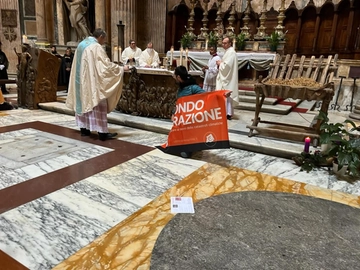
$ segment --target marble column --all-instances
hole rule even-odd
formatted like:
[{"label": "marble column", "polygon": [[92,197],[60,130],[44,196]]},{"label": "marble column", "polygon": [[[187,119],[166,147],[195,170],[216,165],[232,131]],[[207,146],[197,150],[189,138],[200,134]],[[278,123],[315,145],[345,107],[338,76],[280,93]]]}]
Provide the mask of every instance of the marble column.
[{"label": "marble column", "polygon": [[106,22],[105,17],[106,19],[105,4],[105,0],[95,0],[95,28],[99,28],[106,29]]},{"label": "marble column", "polygon": [[35,0],[36,17],[37,35],[37,43],[45,45],[45,43],[48,43],[48,40],[46,34],[46,19],[45,10],[46,12],[45,5],[45,1],[41,0]]},{"label": "marble column", "polygon": [[56,30],[57,36],[58,44],[65,45],[65,40],[64,25],[64,21],[65,19],[67,20],[68,18],[64,18],[63,5],[63,0],[56,0],[56,9],[57,27],[57,32]]}]

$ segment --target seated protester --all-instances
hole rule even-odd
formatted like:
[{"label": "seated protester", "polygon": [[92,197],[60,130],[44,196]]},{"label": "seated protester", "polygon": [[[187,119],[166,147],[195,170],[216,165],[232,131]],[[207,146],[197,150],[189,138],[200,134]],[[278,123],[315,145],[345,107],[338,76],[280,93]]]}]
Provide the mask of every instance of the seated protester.
[{"label": "seated protester", "polygon": [[130,40],[129,45],[127,48],[125,48],[121,55],[121,60],[123,63],[123,64],[132,66],[135,65],[136,61],[138,61],[142,51],[139,47],[136,46],[136,44],[135,40]]},{"label": "seated protester", "polygon": [[139,63],[140,67],[152,68],[156,68],[159,67],[160,59],[158,54],[153,48],[153,43],[151,42],[150,41],[147,45],[147,47],[141,54],[139,58]]},{"label": "seated protester", "polygon": [[[177,94],[177,98],[178,98],[191,95],[196,94],[204,93],[205,91],[198,85],[197,84],[195,80],[188,72],[185,66],[177,66],[175,70],[173,76],[176,82],[179,86],[179,88]],[[187,158],[191,157],[192,153],[193,152],[181,152],[180,154],[182,158]],[[175,113],[174,109],[173,111],[173,115]],[[173,116],[172,119],[173,121]]]}]

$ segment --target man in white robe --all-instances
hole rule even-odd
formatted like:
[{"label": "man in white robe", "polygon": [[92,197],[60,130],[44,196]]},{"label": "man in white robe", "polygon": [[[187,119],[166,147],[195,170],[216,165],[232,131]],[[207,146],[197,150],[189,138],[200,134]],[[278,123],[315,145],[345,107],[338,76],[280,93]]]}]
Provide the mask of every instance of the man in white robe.
[{"label": "man in white robe", "polygon": [[225,52],[221,60],[218,60],[217,63],[219,70],[216,81],[216,90],[228,90],[232,91],[230,96],[227,98],[226,103],[227,119],[231,120],[234,113],[234,102],[239,102],[238,93],[238,62],[236,53],[232,45],[232,43],[228,37],[223,39],[222,44]]},{"label": "man in white robe", "polygon": [[111,112],[116,106],[121,95],[123,82],[123,72],[129,67],[125,66],[124,68],[111,62],[102,46],[106,40],[106,33],[101,29],[96,29],[91,36],[80,42],[75,52],[70,75],[68,93],[66,102],[66,106],[74,110],[75,114],[76,123],[80,130],[82,136],[89,136],[92,130],[98,132],[100,140],[105,140],[117,136],[117,133],[109,133],[107,123],[107,113]]},{"label": "man in white robe", "polygon": [[153,44],[154,43],[150,42],[147,44],[147,48],[143,51],[142,52],[139,59],[139,63],[140,67],[152,68],[156,68],[159,67],[160,60],[159,57],[158,53],[153,49]]},{"label": "man in white robe", "polygon": [[221,60],[220,56],[217,55],[217,48],[213,46],[209,47],[209,52],[211,56],[208,62],[208,65],[203,67],[201,71],[205,72],[204,83],[202,88],[206,91],[209,92],[214,91],[216,88],[216,80],[218,73],[218,67],[216,61]]},{"label": "man in white robe", "polygon": [[135,40],[130,40],[129,45],[127,48],[125,48],[121,55],[121,59],[124,64],[127,65],[127,64],[133,66],[137,63],[135,62],[138,61],[141,54],[142,50],[136,46],[136,44]]}]

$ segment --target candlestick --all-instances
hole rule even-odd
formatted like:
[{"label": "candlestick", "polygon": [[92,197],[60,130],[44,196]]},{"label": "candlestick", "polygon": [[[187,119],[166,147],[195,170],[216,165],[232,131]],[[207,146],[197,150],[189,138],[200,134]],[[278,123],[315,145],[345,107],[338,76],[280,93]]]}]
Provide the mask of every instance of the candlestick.
[{"label": "candlestick", "polygon": [[28,44],[28,40],[26,35],[24,35],[23,34],[22,39],[23,44]]},{"label": "candlestick", "polygon": [[183,50],[183,49],[181,46],[180,53],[180,57],[179,64],[180,66],[184,63],[182,63],[183,61],[182,62]]},{"label": "candlestick", "polygon": [[122,62],[122,58],[121,57],[122,53],[122,49],[123,48],[119,47],[118,52],[119,57],[118,55],[119,63]]},{"label": "candlestick", "polygon": [[175,47],[171,46],[170,53],[170,60],[171,66],[173,62],[173,58],[174,48]]},{"label": "candlestick", "polygon": [[186,48],[185,53],[185,66],[187,70],[188,68],[188,48]]},{"label": "candlestick", "polygon": [[310,144],[311,140],[310,137],[306,137],[305,139],[304,150],[305,153],[309,153]]},{"label": "candlestick", "polygon": [[118,62],[118,47],[116,46],[114,46],[113,51],[113,62]]}]

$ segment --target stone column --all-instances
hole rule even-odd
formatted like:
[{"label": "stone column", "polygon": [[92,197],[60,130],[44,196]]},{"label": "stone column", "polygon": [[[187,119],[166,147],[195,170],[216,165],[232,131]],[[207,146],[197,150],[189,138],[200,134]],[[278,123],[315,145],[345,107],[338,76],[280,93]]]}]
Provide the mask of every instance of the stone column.
[{"label": "stone column", "polygon": [[63,0],[56,0],[56,10],[57,28],[57,32],[56,30],[57,36],[58,44],[65,45],[64,28],[64,21],[67,20],[68,20],[68,18],[64,18],[63,4]]},{"label": "stone column", "polygon": [[105,17],[106,19],[105,4],[105,0],[95,0],[95,28],[100,28],[105,29],[106,27],[106,22]]},{"label": "stone column", "polygon": [[146,10],[148,11],[146,15],[146,21],[149,22],[146,27],[147,27],[147,32],[150,36],[147,38],[154,43],[154,49],[162,54],[165,50],[169,50],[171,48],[165,48],[165,40],[166,6],[166,0],[158,0],[156,1],[146,1],[146,6],[147,4]]},{"label": "stone column", "polygon": [[35,0],[36,17],[37,35],[37,43],[40,44],[44,45],[49,42],[48,41],[46,34],[46,25],[45,10],[46,12],[45,5],[45,1],[41,0]]},{"label": "stone column", "polygon": [[111,11],[112,9],[111,18],[111,36],[112,38],[111,43],[116,46],[118,42],[118,33],[117,24],[121,21],[125,25],[124,32],[124,42],[126,47],[130,39],[137,39],[136,32],[137,23],[136,14],[136,1],[130,0],[111,0]]}]

